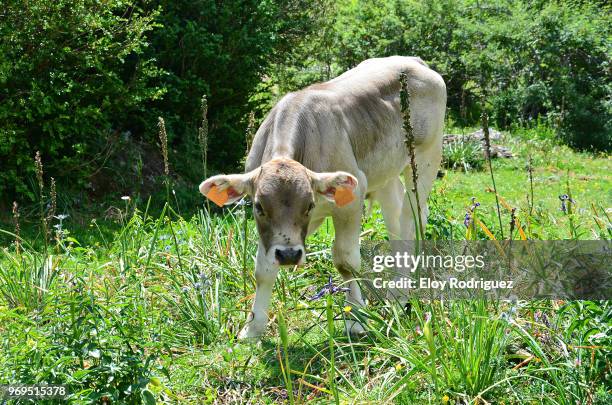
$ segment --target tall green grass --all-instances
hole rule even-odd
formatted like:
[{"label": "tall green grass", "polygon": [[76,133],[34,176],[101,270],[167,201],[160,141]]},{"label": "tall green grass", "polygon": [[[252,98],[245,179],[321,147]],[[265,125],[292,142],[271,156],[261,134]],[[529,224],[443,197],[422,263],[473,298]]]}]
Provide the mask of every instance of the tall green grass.
[{"label": "tall green grass", "polygon": [[[20,240],[0,249],[0,383],[66,383],[72,388],[70,400],[76,403],[99,403],[106,397],[114,403],[233,403],[444,403],[465,404],[503,403],[609,404],[611,327],[612,308],[608,302],[569,302],[411,301],[409,311],[394,303],[374,302],[364,308],[345,308],[343,297],[334,295],[318,300],[309,300],[330,277],[340,280],[331,262],[330,245],[334,230],[324,226],[307,241],[313,253],[305,267],[282,270],[274,294],[269,332],[260,343],[241,343],[234,338],[245,321],[245,310],[254,293],[253,260],[257,246],[255,225],[244,205],[212,213],[205,206],[192,218],[184,218],[170,201],[154,216],[149,204],[139,207],[134,200],[119,200],[120,212],[111,237],[96,224],[86,231],[100,243],[85,244],[70,217],[63,221],[62,231],[38,241],[20,239],[12,229],[3,231],[6,238]],[[610,221],[605,193],[591,195],[579,179],[581,170],[596,172],[606,161],[574,153],[569,177],[562,162],[533,153],[534,198],[528,198],[530,179],[526,168],[527,156],[516,143],[520,161],[494,162],[500,205],[510,219],[510,209],[517,208],[514,236],[534,239],[553,236],[610,239]],[[499,238],[494,196],[486,192],[490,179],[487,173],[452,173],[439,182],[430,202],[431,212],[426,236],[466,238],[463,219],[472,194],[481,204],[474,216],[489,232],[475,222],[470,239]],[[385,233],[378,207],[364,223],[364,239],[385,239]],[[358,340],[346,335],[341,324],[345,318],[360,320],[368,334]],[[560,210],[558,195],[566,192],[568,178],[573,201],[572,214]]]}]

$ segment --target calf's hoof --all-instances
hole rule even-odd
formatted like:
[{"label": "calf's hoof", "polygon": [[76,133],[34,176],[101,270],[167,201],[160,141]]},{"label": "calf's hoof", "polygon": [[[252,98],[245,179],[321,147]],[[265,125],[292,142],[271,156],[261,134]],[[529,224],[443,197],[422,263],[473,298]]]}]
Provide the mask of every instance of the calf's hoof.
[{"label": "calf's hoof", "polygon": [[266,324],[261,324],[251,321],[246,324],[242,329],[238,335],[238,340],[257,340],[261,338],[264,334],[266,329]]},{"label": "calf's hoof", "polygon": [[345,323],[345,328],[347,333],[354,337],[360,338],[366,335],[367,335],[367,333],[362,324],[356,321],[352,320],[346,320]]}]

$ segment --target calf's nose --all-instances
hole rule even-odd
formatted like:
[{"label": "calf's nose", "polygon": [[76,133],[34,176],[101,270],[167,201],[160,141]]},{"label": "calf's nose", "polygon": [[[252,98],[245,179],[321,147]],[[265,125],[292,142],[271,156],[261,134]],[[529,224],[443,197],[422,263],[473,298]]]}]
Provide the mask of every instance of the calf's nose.
[{"label": "calf's nose", "polygon": [[275,249],[275,257],[278,261],[280,265],[294,265],[298,264],[302,256],[302,249],[287,248],[282,249]]}]

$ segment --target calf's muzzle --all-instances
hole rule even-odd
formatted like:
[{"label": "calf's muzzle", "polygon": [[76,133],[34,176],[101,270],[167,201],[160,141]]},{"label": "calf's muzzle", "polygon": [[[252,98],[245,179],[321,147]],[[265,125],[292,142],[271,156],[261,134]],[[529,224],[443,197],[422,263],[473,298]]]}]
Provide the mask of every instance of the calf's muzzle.
[{"label": "calf's muzzle", "polygon": [[303,254],[302,249],[288,248],[281,248],[283,249],[275,248],[275,257],[277,261],[278,261],[280,265],[295,265],[299,264]]}]

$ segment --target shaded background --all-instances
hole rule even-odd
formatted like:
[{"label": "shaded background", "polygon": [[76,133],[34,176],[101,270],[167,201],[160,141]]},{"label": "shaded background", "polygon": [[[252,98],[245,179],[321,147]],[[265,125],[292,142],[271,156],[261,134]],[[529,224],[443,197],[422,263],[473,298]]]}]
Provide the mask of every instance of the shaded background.
[{"label": "shaded background", "polygon": [[295,0],[159,1],[111,0],[104,2],[89,0],[30,1],[6,0],[0,13],[0,207],[5,215],[14,199],[23,207],[33,203],[37,197],[33,155],[40,150],[47,179],[53,176],[57,182],[59,207],[100,210],[101,202],[126,194],[141,200],[163,190],[163,165],[157,133],[157,116],[164,117],[168,131],[171,173],[178,198],[188,205],[196,201],[195,187],[204,174],[197,132],[202,118],[200,99],[205,95],[209,101],[208,173],[242,170],[248,113],[254,111],[256,123],[283,94],[317,81],[326,80],[368,58],[396,54],[420,56],[444,77],[448,87],[449,126],[468,126],[477,123],[484,107],[497,127],[504,129],[546,124],[559,139],[579,150],[610,151],[612,118],[610,70],[610,6],[601,1],[505,1],[437,0],[424,2],[405,0],[365,1]]}]

